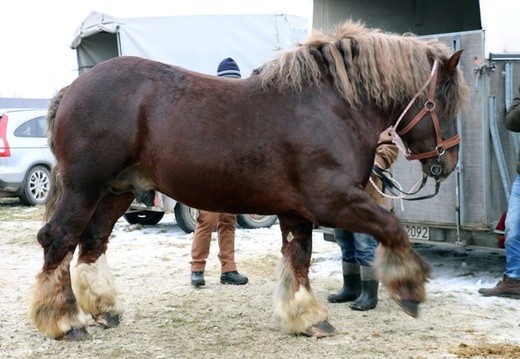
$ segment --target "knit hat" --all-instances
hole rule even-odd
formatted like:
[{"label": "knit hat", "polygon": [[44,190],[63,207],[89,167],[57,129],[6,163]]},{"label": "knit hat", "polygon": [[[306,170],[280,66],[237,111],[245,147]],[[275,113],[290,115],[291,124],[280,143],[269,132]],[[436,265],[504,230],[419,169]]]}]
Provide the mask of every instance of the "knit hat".
[{"label": "knit hat", "polygon": [[231,58],[225,58],[219,65],[217,71],[217,76],[222,77],[237,78],[241,78],[241,75],[240,70],[236,62]]}]

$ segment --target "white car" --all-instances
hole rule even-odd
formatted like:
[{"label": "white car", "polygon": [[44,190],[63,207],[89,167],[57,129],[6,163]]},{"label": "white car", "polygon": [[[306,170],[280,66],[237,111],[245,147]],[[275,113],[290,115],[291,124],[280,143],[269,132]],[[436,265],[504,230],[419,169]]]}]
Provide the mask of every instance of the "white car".
[{"label": "white car", "polygon": [[[187,233],[193,232],[195,228],[198,215],[198,210],[187,206],[159,192],[155,192],[155,196],[153,206],[148,206],[134,201],[128,210],[123,216],[126,221],[131,224],[136,224],[155,225],[162,219],[165,213],[174,213],[176,221],[179,227]],[[277,215],[238,214],[237,217],[237,222],[242,228],[251,229],[266,227],[270,227],[278,221]]]},{"label": "white car", "polygon": [[42,204],[46,202],[50,187],[50,172],[55,160],[47,142],[46,127],[46,121],[47,109],[0,109],[0,197],[18,197],[23,204],[30,205]]}]

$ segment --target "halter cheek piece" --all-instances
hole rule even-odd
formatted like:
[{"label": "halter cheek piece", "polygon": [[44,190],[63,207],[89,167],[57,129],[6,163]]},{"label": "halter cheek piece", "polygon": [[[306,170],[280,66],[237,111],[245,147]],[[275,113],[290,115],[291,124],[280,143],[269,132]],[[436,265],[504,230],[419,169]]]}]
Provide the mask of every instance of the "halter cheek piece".
[{"label": "halter cheek piece", "polygon": [[[431,166],[430,171],[436,181],[435,189],[435,193],[419,197],[411,198],[406,198],[401,196],[398,198],[409,200],[418,200],[430,198],[434,196],[438,193],[440,185],[439,177],[442,173],[441,158],[445,153],[446,150],[460,143],[460,138],[459,133],[443,141],[441,134],[440,125],[436,111],[436,106],[434,100],[435,90],[438,74],[438,60],[436,59],[433,64],[429,79],[412,99],[401,114],[396,122],[390,129],[389,133],[393,138],[393,142],[405,153],[405,157],[409,160],[431,158],[437,156],[437,163]],[[402,149],[398,144],[397,137],[402,137],[412,129],[429,112],[433,123],[436,136],[436,146],[433,150],[421,153],[413,154],[404,142],[406,148]],[[422,92],[430,85],[427,100],[419,112],[403,129],[396,131],[399,124],[412,105]],[[412,195],[418,192],[426,184],[427,176],[423,174],[423,178],[419,188],[411,192],[406,192],[399,189],[387,178],[383,172],[375,170],[375,172],[382,180],[393,194],[392,189],[395,189],[402,194],[407,195]]]},{"label": "halter cheek piece", "polygon": [[396,130],[398,125],[411,106],[428,85],[430,85],[427,100],[419,113],[401,130],[397,131],[397,135],[401,137],[407,133],[422,119],[429,113],[433,123],[436,136],[436,148],[430,151],[416,154],[410,152],[408,145],[405,151],[405,155],[408,160],[423,159],[438,156],[438,163],[431,168],[431,172],[436,178],[441,174],[442,169],[439,163],[442,155],[444,155],[446,149],[448,149],[460,143],[460,135],[457,134],[445,140],[442,139],[441,134],[440,125],[436,111],[436,106],[434,100],[435,90],[438,74],[438,60],[435,59],[430,76],[428,80],[410,102],[402,113],[397,121],[390,131],[394,138],[396,137]]}]

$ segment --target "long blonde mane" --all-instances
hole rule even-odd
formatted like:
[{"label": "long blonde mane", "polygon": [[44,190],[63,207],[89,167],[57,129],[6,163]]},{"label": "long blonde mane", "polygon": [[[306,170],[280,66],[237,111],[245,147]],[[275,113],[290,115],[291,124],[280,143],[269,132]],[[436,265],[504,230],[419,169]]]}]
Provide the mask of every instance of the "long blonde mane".
[{"label": "long blonde mane", "polygon": [[[337,26],[335,31],[327,35],[321,32],[316,32],[293,50],[280,53],[276,59],[266,64],[258,72],[264,89],[277,88],[281,91],[300,91],[304,86],[320,84],[323,80],[325,67],[332,79],[336,90],[351,106],[359,107],[362,94],[384,111],[389,110],[410,100],[429,77],[433,60],[438,59],[442,65],[454,52],[447,46],[436,40],[424,40],[412,35],[400,35],[367,28],[360,22],[349,20]],[[454,80],[447,83],[443,88],[447,114],[452,115],[457,113],[467,94],[468,90],[461,72],[459,68]]]}]

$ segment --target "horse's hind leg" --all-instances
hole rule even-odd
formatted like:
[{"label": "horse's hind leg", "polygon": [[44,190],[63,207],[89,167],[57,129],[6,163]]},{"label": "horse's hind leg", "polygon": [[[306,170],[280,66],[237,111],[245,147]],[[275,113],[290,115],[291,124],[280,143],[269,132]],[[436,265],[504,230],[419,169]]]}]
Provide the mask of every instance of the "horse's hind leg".
[{"label": "horse's hind leg", "polygon": [[107,328],[118,326],[123,311],[123,307],[118,295],[115,279],[107,263],[106,254],[109,236],[116,221],[126,210],[134,198],[132,194],[115,195],[110,192],[102,199],[81,238],[77,265],[72,274],[72,286],[80,309],[92,316],[95,321]]},{"label": "horse's hind leg", "polygon": [[282,252],[283,256],[277,268],[279,283],[275,296],[275,315],[279,318],[283,330],[292,333],[320,337],[334,334],[335,330],[328,322],[328,311],[316,301],[311,289],[308,274],[311,259],[312,245],[312,223],[302,219],[279,216],[283,239]]},{"label": "horse's hind leg", "polygon": [[38,329],[56,339],[81,340],[88,336],[86,329],[86,321],[79,309],[71,286],[70,265],[76,246],[96,207],[99,196],[93,193],[79,193],[65,190],[57,208],[49,222],[42,227],[38,233],[37,237],[44,250],[44,264],[42,270],[37,276],[37,280],[33,290],[33,296],[30,310],[31,318]]}]

